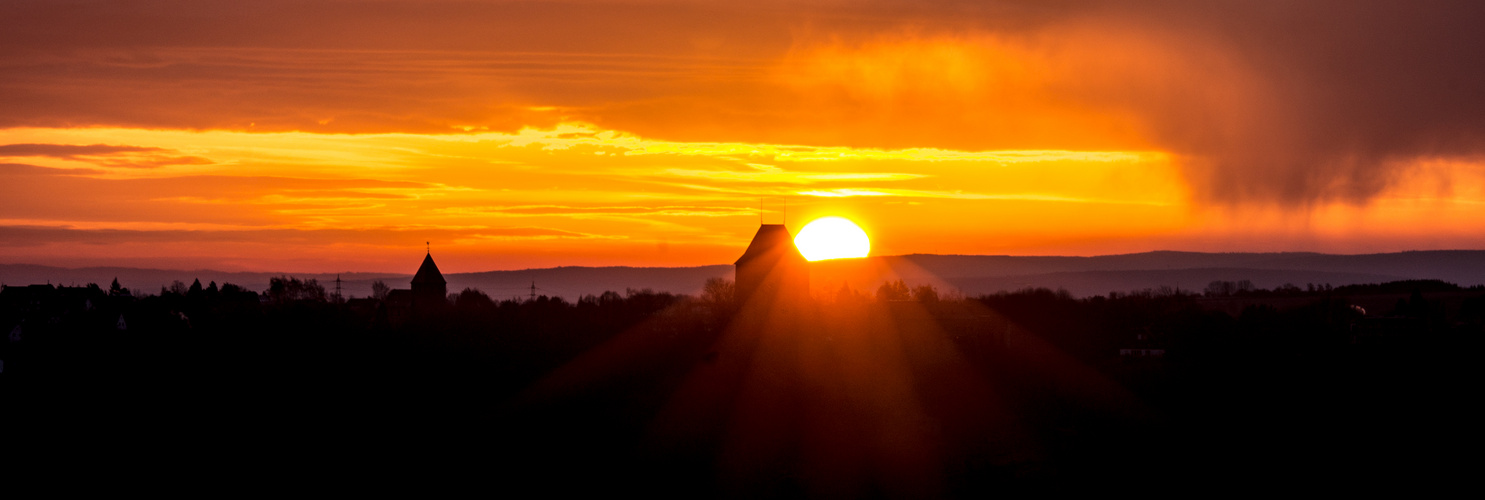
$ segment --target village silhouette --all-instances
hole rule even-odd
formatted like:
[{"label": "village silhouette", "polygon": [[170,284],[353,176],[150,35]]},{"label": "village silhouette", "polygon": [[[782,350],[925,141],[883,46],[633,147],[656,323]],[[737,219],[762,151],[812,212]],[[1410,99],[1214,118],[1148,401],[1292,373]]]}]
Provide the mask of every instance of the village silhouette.
[{"label": "village silhouette", "polygon": [[634,493],[684,497],[952,497],[1089,493],[1184,494],[1212,491],[1264,492],[1294,484],[1334,491],[1429,491],[1469,465],[1451,454],[1478,425],[1472,403],[1485,324],[1485,289],[1429,280],[1259,289],[1244,281],[1218,281],[1200,290],[1151,289],[1084,298],[1042,288],[966,297],[926,284],[888,281],[871,293],[811,281],[811,269],[783,224],[762,224],[735,264],[735,281],[709,280],[698,297],[632,289],[568,299],[539,295],[498,301],[472,287],[452,294],[429,250],[405,290],[379,283],[371,297],[345,299],[314,280],[278,277],[261,293],[232,284],[177,284],[144,297],[121,286],[6,286],[0,293],[0,393],[9,460],[35,465],[81,460],[133,472],[145,452],[174,475],[267,481],[454,482],[542,495]]}]

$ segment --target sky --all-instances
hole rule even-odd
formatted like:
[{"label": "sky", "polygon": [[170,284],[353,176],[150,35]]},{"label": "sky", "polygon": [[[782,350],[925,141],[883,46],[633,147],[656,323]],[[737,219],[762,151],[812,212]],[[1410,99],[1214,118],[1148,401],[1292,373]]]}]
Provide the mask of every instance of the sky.
[{"label": "sky", "polygon": [[300,272],[411,271],[429,247],[446,273],[575,265],[684,266],[731,263],[759,224],[759,205],[786,207],[783,219],[793,230],[818,217],[845,216],[867,229],[874,254],[1098,255],[1159,250],[1359,253],[1485,247],[1485,32],[1485,5],[1478,2],[1286,1],[640,1],[554,2],[361,0],[260,2],[10,0],[0,4],[0,263]]}]

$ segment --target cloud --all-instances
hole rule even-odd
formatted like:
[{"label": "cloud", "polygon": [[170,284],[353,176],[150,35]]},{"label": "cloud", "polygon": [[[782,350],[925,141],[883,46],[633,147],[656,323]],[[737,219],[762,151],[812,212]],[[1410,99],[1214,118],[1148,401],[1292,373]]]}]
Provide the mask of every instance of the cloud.
[{"label": "cloud", "polygon": [[869,189],[840,188],[800,191],[796,193],[800,195],[827,198],[865,197],[879,197],[886,196],[916,198],[927,198],[971,200],[1025,201],[1065,203],[1079,203],[1168,206],[1172,203],[1160,200],[1127,200],[1100,198],[1084,198],[1051,194],[1023,193],[996,194],[990,193],[974,193],[959,191],[952,192],[904,189]]},{"label": "cloud", "polygon": [[83,228],[67,225],[0,225],[0,247],[34,247],[57,244],[74,245],[164,244],[171,243],[199,244],[222,243],[285,244],[355,244],[378,245],[391,241],[406,239],[406,235],[450,241],[465,239],[541,240],[558,238],[571,239],[605,238],[604,236],[540,227],[450,228],[420,226],[355,229],[285,229],[281,228],[259,229],[139,229]]},{"label": "cloud", "polygon": [[0,163],[0,177],[19,176],[87,176],[105,174],[103,170],[87,168],[56,168],[14,163]]},{"label": "cloud", "polygon": [[923,174],[899,173],[822,172],[799,172],[778,170],[772,171],[757,171],[745,172],[722,170],[668,169],[662,173],[669,176],[706,179],[714,181],[791,184],[810,184],[846,181],[859,182],[882,181],[900,181],[927,177]]},{"label": "cloud", "polygon": [[1372,199],[1417,165],[1438,158],[1464,158],[1485,154],[1485,100],[1477,90],[1485,85],[1485,33],[1477,28],[1485,15],[1485,3],[1436,1],[1406,4],[1378,1],[1325,1],[1293,3],[1218,2],[1209,10],[1187,7],[1166,18],[1151,13],[1152,21],[1170,23],[1187,18],[1251,74],[1257,88],[1223,108],[1213,105],[1183,109],[1157,107],[1151,118],[1160,143],[1194,157],[1187,167],[1204,194],[1221,201],[1273,200],[1289,204],[1313,204],[1330,200],[1362,202]]},{"label": "cloud", "polygon": [[569,239],[591,239],[598,238],[621,239],[625,236],[606,236],[545,228],[531,227],[508,227],[506,228],[494,228],[475,231],[473,237],[492,239],[554,239],[558,238]]},{"label": "cloud", "polygon": [[[1199,201],[1221,205],[1255,203],[1302,207],[1333,202],[1367,203],[1423,162],[1485,156],[1485,29],[1485,4],[1471,1],[1279,0],[993,1],[768,2],[739,4],[681,1],[595,2],[581,6],[541,2],[389,2],[265,2],[250,7],[210,2],[71,3],[27,2],[7,6],[0,32],[0,126],[123,127],[345,133],[394,132],[461,134],[581,121],[654,139],[704,143],[758,143],[979,152],[1001,149],[1163,151],[1175,157]],[[155,167],[205,159],[181,158],[100,165]]]},{"label": "cloud", "polygon": [[0,145],[0,156],[11,157],[39,156],[68,159],[82,156],[99,156],[123,153],[156,152],[164,150],[160,148],[133,146],[119,146],[99,144],[87,145],[37,144],[10,144],[8,145]]},{"label": "cloud", "polygon": [[[798,40],[781,75],[820,113],[822,130],[830,130],[842,143],[870,138],[891,123],[912,124],[891,141],[934,142],[951,147],[1099,147],[1100,144],[1136,144],[1175,153],[1199,201],[1219,204],[1275,203],[1296,208],[1338,201],[1365,204],[1424,162],[1485,156],[1485,6],[1477,2],[1437,1],[1408,5],[1381,1],[1072,2],[1048,9],[1036,21],[1014,26],[933,26],[839,37],[837,32]],[[845,128],[823,129],[824,122],[848,123]]]},{"label": "cloud", "polygon": [[715,217],[754,216],[757,212],[750,208],[706,206],[595,206],[541,205],[525,205],[523,206],[487,206],[440,209],[439,213],[463,214],[470,215],[479,214],[517,216],[560,216],[564,217],[615,216]]},{"label": "cloud", "polygon": [[43,144],[10,144],[0,146],[0,157],[43,157],[90,162],[103,167],[130,168],[155,168],[172,165],[200,165],[213,163],[211,160],[195,156],[187,156],[164,154],[170,151],[162,148],[133,146],[118,146],[101,144],[85,145]]}]

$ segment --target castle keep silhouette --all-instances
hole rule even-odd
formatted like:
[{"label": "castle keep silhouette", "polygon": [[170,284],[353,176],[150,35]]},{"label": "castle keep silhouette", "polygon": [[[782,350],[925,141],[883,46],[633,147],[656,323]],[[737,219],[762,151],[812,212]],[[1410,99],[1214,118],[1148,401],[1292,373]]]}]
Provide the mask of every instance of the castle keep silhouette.
[{"label": "castle keep silhouette", "polygon": [[790,232],[784,224],[762,224],[744,253],[735,263],[736,300],[738,304],[758,303],[768,305],[807,298],[809,294],[809,271],[808,262],[795,246]]}]

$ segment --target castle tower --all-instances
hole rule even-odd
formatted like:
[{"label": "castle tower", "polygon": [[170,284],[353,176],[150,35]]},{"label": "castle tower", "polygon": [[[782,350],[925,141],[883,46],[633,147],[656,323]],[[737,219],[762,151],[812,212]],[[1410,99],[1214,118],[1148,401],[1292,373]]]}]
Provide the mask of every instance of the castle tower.
[{"label": "castle tower", "polygon": [[425,258],[411,282],[412,304],[414,311],[423,312],[439,309],[447,305],[447,283],[431,257],[431,251]]},{"label": "castle tower", "polygon": [[752,302],[769,305],[782,301],[806,298],[809,294],[809,270],[807,261],[794,245],[791,234],[784,224],[762,224],[745,252],[735,263],[736,299],[740,305]]}]

